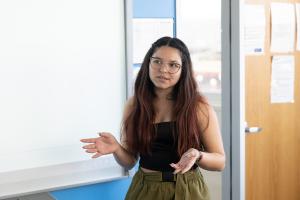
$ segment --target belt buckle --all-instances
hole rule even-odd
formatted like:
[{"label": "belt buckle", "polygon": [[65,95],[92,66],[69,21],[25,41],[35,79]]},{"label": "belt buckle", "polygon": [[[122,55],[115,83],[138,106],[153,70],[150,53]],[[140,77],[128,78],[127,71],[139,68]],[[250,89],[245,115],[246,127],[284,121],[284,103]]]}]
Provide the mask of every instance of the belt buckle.
[{"label": "belt buckle", "polygon": [[162,181],[165,182],[175,182],[176,180],[176,174],[173,174],[173,172],[162,172]]}]

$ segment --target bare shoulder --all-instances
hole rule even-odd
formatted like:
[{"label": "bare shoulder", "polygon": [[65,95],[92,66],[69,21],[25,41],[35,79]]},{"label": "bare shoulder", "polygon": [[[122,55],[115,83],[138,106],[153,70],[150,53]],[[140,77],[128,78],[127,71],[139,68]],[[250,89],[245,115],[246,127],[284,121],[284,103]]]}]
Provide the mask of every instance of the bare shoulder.
[{"label": "bare shoulder", "polygon": [[134,105],[134,97],[130,97],[126,102],[124,108],[123,118],[125,118],[132,112]]},{"label": "bare shoulder", "polygon": [[134,96],[132,96],[128,98],[126,102],[126,105],[129,106],[133,106],[134,102]]},{"label": "bare shoulder", "polygon": [[199,102],[198,111],[198,118],[202,127],[205,131],[203,136],[207,135],[207,134],[211,135],[217,133],[215,134],[219,134],[220,132],[219,124],[217,115],[215,110],[213,106],[206,100],[205,101]]},{"label": "bare shoulder", "polygon": [[125,104],[125,109],[132,109],[132,108],[134,105],[134,97],[132,96],[130,97],[129,97]]},{"label": "bare shoulder", "polygon": [[199,101],[198,106],[197,115],[198,113],[199,118],[202,122],[206,122],[207,121],[212,117],[214,117],[215,113],[215,111],[213,107],[206,98],[205,100],[204,98],[204,101]]}]

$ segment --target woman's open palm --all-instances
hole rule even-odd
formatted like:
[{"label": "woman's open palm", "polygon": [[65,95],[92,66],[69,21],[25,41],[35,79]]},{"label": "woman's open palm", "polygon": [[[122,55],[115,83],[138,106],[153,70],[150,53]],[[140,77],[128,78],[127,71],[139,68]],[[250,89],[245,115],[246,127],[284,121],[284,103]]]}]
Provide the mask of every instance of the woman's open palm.
[{"label": "woman's open palm", "polygon": [[178,163],[173,163],[169,164],[176,170],[174,172],[175,174],[181,172],[182,174],[186,172],[192,168],[196,161],[199,157],[200,156],[200,152],[197,150],[193,148],[190,148],[188,151],[183,154]]},{"label": "woman's open palm", "polygon": [[99,133],[99,137],[95,138],[91,138],[83,139],[79,140],[84,143],[88,143],[87,145],[83,146],[83,149],[86,149],[86,152],[89,153],[94,153],[94,156],[93,154],[92,158],[96,158],[107,154],[113,153],[118,150],[119,145],[118,141],[115,138],[111,133],[103,132],[101,133]]}]

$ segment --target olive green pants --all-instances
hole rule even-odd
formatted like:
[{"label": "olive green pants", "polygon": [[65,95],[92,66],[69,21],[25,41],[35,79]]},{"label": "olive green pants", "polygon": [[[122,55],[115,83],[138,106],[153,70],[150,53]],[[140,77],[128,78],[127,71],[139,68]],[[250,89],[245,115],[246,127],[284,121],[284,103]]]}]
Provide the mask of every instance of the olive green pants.
[{"label": "olive green pants", "polygon": [[177,179],[173,182],[166,182],[162,181],[162,172],[157,172],[145,173],[140,168],[134,176],[126,196],[125,200],[209,200],[209,195],[207,187],[205,183],[202,175],[199,168],[196,169],[188,171],[184,174],[179,174],[174,178]]}]

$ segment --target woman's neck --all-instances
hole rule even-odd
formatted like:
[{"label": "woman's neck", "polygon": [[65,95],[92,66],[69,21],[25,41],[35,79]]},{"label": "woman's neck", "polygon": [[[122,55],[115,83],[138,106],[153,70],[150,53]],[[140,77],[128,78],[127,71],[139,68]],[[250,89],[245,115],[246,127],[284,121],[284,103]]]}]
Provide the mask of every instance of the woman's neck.
[{"label": "woman's neck", "polygon": [[172,115],[174,103],[171,97],[172,92],[171,88],[170,90],[163,89],[159,90],[160,89],[156,90],[156,95],[157,95],[153,103],[154,103],[155,115],[155,122],[159,122],[172,121],[173,119],[173,113]]},{"label": "woman's neck", "polygon": [[172,95],[172,89],[174,88],[171,88],[167,89],[155,89],[155,93],[158,100],[170,100]]}]

